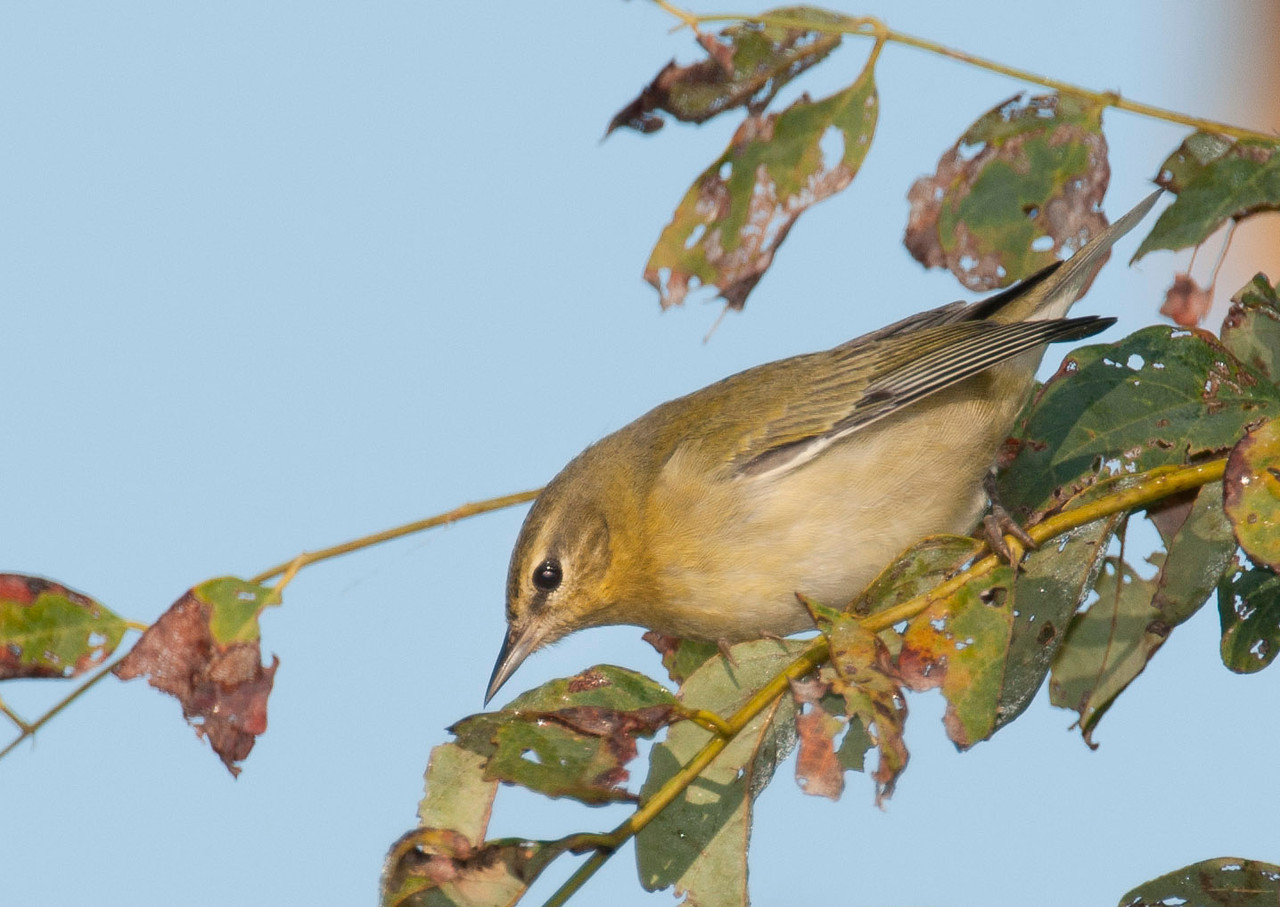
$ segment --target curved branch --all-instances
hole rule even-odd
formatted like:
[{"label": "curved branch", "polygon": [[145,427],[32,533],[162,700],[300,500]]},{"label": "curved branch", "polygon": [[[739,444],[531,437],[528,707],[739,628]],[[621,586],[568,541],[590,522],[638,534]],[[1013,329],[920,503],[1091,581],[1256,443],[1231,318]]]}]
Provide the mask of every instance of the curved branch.
[{"label": "curved branch", "polygon": [[1057,92],[1087,97],[1102,107],[1111,107],[1151,118],[1240,139],[1276,141],[1275,135],[1189,115],[1124,98],[1115,91],[1095,91],[971,54],[930,40],[892,29],[875,17],[846,17],[841,21],[811,19],[802,15],[770,14],[717,14],[700,16],[678,8],[664,0],[657,5],[695,31],[699,24],[714,22],[745,22],[811,31],[852,35],[876,39],[877,48],[886,41],[913,47],[1021,81],[1042,86]]}]

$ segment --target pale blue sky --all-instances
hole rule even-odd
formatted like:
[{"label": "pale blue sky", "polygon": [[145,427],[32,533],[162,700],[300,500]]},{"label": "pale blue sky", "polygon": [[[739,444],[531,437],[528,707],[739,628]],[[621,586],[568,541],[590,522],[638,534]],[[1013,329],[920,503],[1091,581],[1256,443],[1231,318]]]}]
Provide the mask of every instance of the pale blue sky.
[{"label": "pale blue sky", "polygon": [[[539,485],[583,446],[661,401],[758,362],[832,345],[898,317],[964,295],[949,274],[923,273],[901,247],[906,191],[973,119],[1023,86],[903,47],[888,47],[880,63],[881,126],[862,172],[849,191],[807,213],[749,303],[701,343],[720,307],[699,302],[663,315],[639,276],[649,248],[691,179],[724,148],[734,121],[599,140],[609,119],[671,56],[690,57],[693,44],[648,3],[73,3],[0,6],[0,333],[5,342],[0,568],[46,575],[93,595],[128,617],[149,622],[193,582],[224,573],[250,574],[292,555],[489,496]],[[453,721],[478,709],[502,632],[505,566],[523,511],[508,511],[307,570],[264,621],[264,651],[281,656],[268,730],[234,782],[168,700],[140,683],[106,682],[0,764],[0,858],[6,902],[27,904],[72,893],[97,905],[372,904],[384,850],[413,821],[427,755]],[[1277,860],[1275,827],[1278,669],[1242,679],[1219,666],[1213,607],[1182,628],[1102,722],[1091,753],[1043,697],[995,739],[959,756],[943,736],[939,695],[911,697],[911,764],[884,813],[873,808],[870,781],[853,775],[839,804],[806,797],[783,776],[760,799],[751,859],[754,902],[947,905],[1110,904],[1138,882],[1202,858],[1231,855]],[[1233,35],[1217,24],[1218,3],[896,3],[877,9],[894,27],[1081,84],[1184,110],[1275,128],[1229,101]],[[1113,155],[1109,213],[1127,209],[1186,130],[1112,112],[1105,118]],[[1152,320],[1175,257],[1161,253],[1126,271],[1131,237],[1080,309],[1122,317],[1111,338]],[[525,664],[513,691],[605,660],[656,673],[659,661],[632,629],[583,632]],[[624,814],[501,791],[492,831],[537,836],[611,828]],[[669,904],[639,890],[629,847],[590,884],[578,903]],[[797,85],[820,95],[856,76],[867,47],[856,40]],[[0,692],[27,716],[62,695],[57,685],[22,683]],[[528,903],[539,903],[571,869],[554,866]],[[1242,20],[1263,4],[1233,5]]]}]

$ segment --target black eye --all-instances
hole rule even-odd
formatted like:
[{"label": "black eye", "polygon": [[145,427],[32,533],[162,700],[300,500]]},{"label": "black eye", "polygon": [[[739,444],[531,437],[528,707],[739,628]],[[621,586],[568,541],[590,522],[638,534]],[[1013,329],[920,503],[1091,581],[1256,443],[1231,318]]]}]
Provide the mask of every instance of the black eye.
[{"label": "black eye", "polygon": [[532,575],[532,582],[537,589],[544,592],[554,591],[561,584],[563,577],[562,569],[557,559],[547,559],[537,566]]}]

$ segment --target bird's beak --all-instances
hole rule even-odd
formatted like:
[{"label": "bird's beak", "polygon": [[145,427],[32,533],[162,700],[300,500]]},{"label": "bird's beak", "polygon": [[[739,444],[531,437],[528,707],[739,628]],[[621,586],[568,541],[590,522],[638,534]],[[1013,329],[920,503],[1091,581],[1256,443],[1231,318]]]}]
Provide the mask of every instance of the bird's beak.
[{"label": "bird's beak", "polygon": [[518,631],[514,626],[510,627],[498,655],[484,701],[486,706],[522,663],[537,646],[541,636],[537,623],[533,623]]}]

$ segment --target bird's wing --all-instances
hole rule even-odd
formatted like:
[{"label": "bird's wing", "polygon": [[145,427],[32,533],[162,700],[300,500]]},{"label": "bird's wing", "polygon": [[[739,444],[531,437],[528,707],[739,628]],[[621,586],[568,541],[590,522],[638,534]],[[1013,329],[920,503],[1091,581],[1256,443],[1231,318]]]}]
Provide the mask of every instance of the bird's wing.
[{"label": "bird's wing", "polygon": [[731,460],[734,474],[740,477],[763,477],[795,469],[812,459],[828,447],[926,397],[1046,343],[1090,336],[1113,324],[1115,319],[1092,317],[1004,323],[973,321],[944,324],[867,345],[839,347],[824,355],[832,358],[822,366],[810,369],[803,386],[792,387],[761,431],[745,438]]}]

